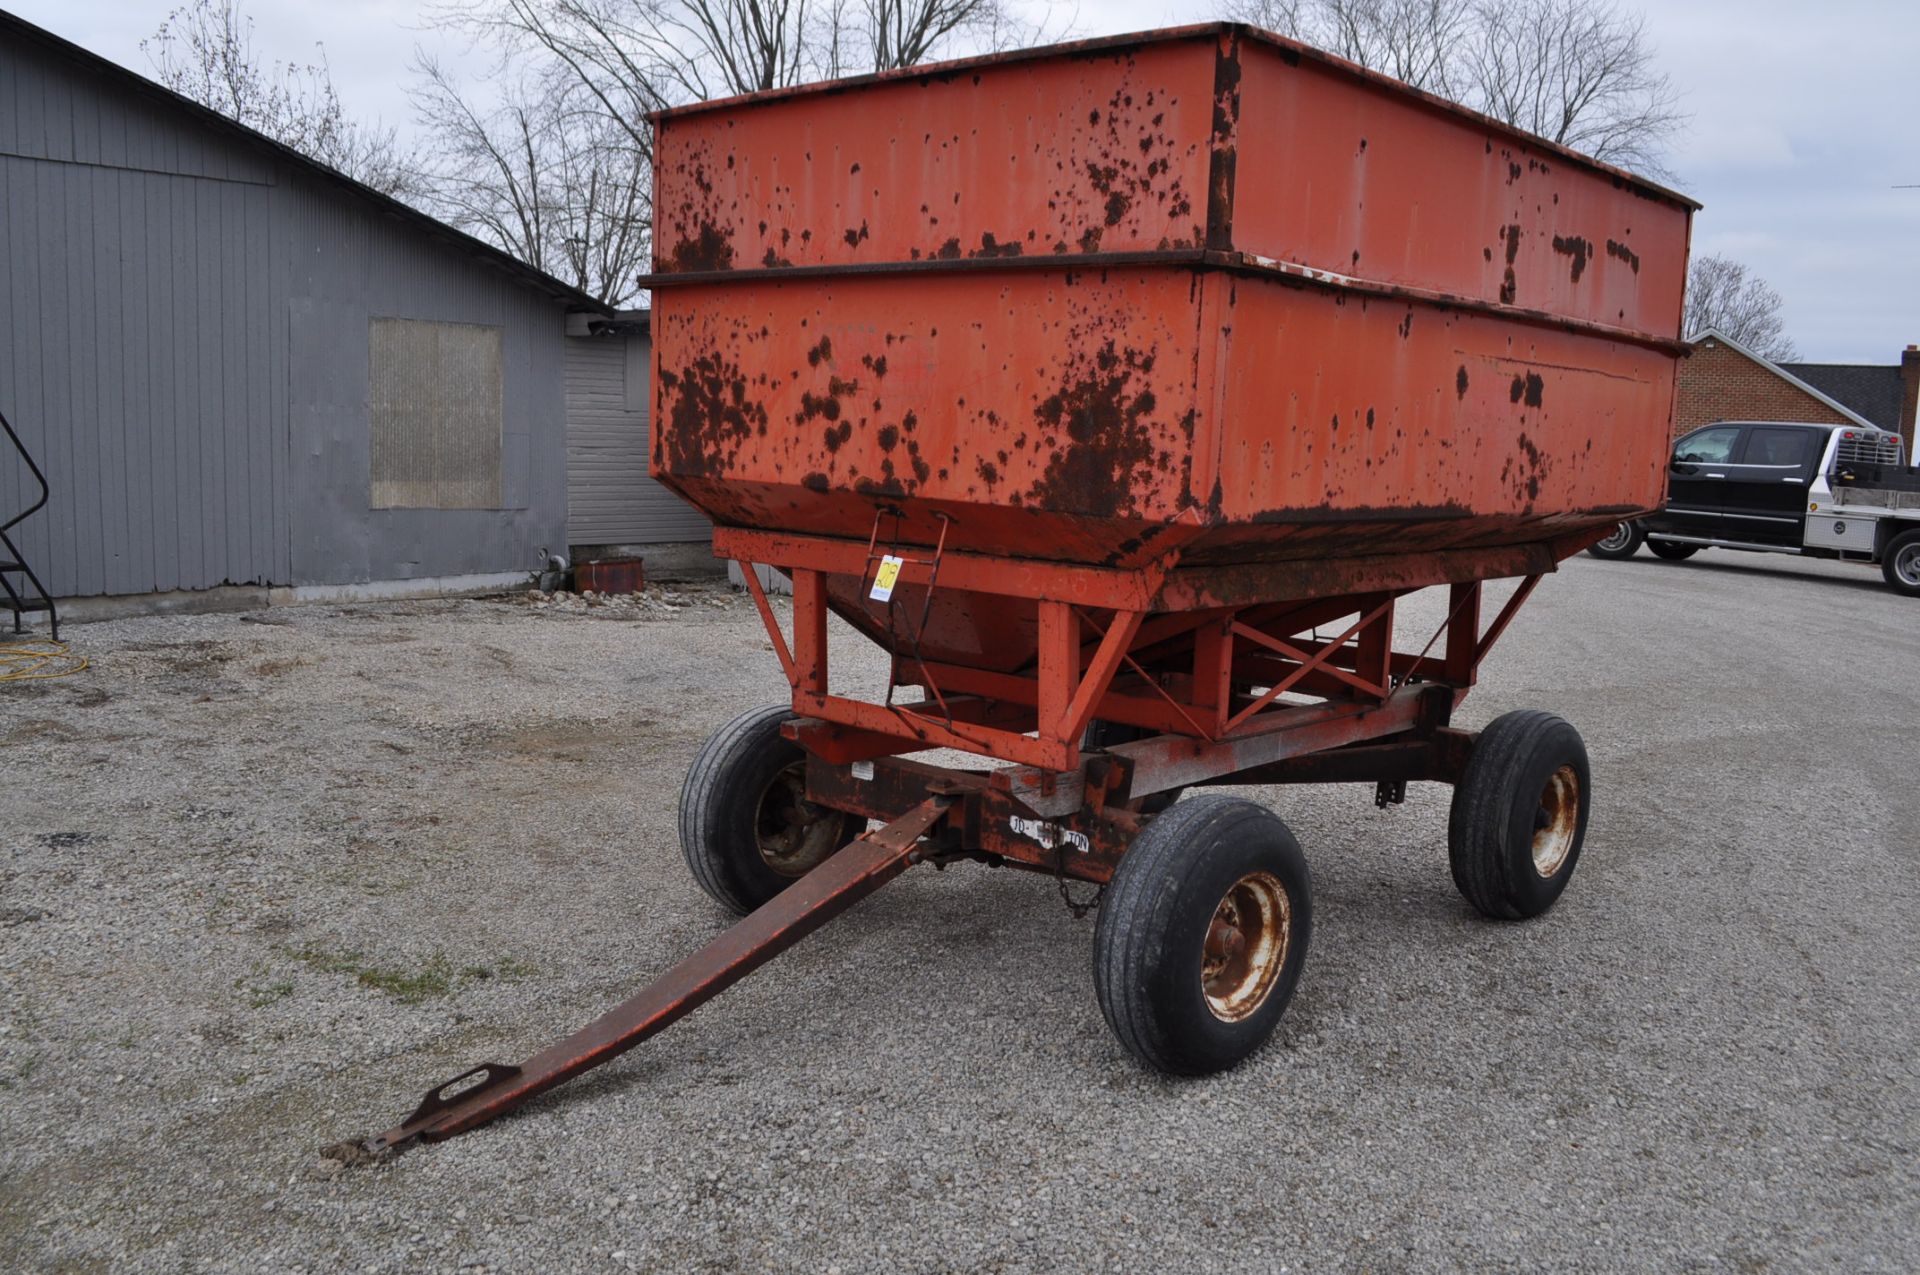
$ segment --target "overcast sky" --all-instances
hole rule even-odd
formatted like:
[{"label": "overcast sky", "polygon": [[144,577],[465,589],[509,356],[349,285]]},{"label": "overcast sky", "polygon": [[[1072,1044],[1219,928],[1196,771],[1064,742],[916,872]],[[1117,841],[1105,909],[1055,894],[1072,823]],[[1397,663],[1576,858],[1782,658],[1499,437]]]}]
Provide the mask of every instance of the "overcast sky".
[{"label": "overcast sky", "polygon": [[[1805,360],[1888,363],[1920,335],[1920,189],[1896,190],[1897,184],[1920,184],[1920,3],[1910,0],[1668,0],[1646,6],[1663,65],[1683,92],[1692,124],[1670,161],[1678,187],[1707,205],[1695,223],[1694,249],[1741,259],[1785,294],[1787,329]],[[258,51],[268,58],[308,60],[320,41],[347,110],[408,126],[407,64],[416,43],[457,58],[460,46],[423,27],[421,0],[254,0]],[[0,0],[21,16],[144,74],[151,70],[138,42],[160,25],[171,5],[159,0]],[[1211,0],[1081,0],[1075,34],[1101,35],[1211,17]]]}]

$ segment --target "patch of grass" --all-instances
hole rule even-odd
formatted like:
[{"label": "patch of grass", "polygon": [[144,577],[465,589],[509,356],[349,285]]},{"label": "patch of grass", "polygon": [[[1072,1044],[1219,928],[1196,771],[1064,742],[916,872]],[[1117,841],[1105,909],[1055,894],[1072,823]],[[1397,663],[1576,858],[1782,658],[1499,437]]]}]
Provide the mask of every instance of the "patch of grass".
[{"label": "patch of grass", "polygon": [[334,953],[312,944],[288,952],[294,958],[321,972],[351,976],[362,986],[388,995],[405,1004],[413,1004],[446,995],[451,989],[454,976],[451,965],[441,956],[436,956],[419,969],[410,971],[367,964],[359,952]]},{"label": "patch of grass", "polygon": [[460,972],[463,978],[482,980],[497,978],[507,981],[516,981],[534,973],[534,968],[510,957],[506,957],[495,961],[489,965],[476,965],[465,968]]},{"label": "patch of grass", "polygon": [[[287,955],[320,972],[349,976],[363,987],[387,995],[404,1004],[414,1004],[448,995],[462,982],[497,980],[516,981],[534,974],[533,967],[508,956],[483,964],[474,964],[456,970],[445,956],[437,954],[417,970],[405,970],[372,964],[358,951],[334,952],[313,943],[296,949],[280,948]],[[261,1008],[293,993],[291,983],[277,982],[270,984],[249,986],[255,1008]],[[237,988],[246,980],[236,980]]]},{"label": "patch of grass", "polygon": [[278,981],[264,986],[256,986],[250,989],[249,1003],[251,1008],[258,1009],[265,1008],[292,995],[293,991],[293,983],[286,981]]},{"label": "patch of grass", "polygon": [[39,1069],[44,1059],[44,1055],[35,1055],[25,1059],[19,1065],[16,1073],[13,1077],[0,1076],[0,1089],[10,1089],[29,1080]]}]

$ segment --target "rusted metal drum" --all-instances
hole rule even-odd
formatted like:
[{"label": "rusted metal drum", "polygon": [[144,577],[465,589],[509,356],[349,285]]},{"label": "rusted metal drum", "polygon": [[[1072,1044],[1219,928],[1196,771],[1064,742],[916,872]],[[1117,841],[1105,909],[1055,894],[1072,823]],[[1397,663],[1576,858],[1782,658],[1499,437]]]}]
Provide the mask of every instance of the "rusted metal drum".
[{"label": "rusted metal drum", "polygon": [[644,570],[643,559],[639,557],[623,557],[592,560],[576,564],[574,571],[576,588],[580,591],[608,594],[630,594],[642,592],[644,588]]},{"label": "rusted metal drum", "polygon": [[[1071,45],[672,110],[657,116],[653,474],[725,526],[865,540],[884,510],[894,542],[1012,558],[1128,568],[1165,560],[1220,569],[1548,543],[1563,557],[1570,538],[1658,506],[1663,490],[1691,211],[1689,199],[1326,55],[1238,25],[1211,25]],[[956,597],[929,632],[958,649],[994,640],[962,633],[974,604]]]}]

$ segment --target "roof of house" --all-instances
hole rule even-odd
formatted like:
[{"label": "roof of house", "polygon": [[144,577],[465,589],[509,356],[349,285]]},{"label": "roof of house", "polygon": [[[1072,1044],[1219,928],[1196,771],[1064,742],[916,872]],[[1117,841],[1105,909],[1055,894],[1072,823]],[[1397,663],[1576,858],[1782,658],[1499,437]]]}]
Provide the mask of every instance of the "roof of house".
[{"label": "roof of house", "polygon": [[1874,424],[1884,429],[1899,431],[1903,398],[1902,370],[1898,364],[1876,365],[1833,364],[1789,362],[1777,365],[1795,377],[1848,406]]},{"label": "roof of house", "polygon": [[589,294],[522,261],[505,251],[474,237],[136,73],[6,11],[0,9],[0,43],[17,39],[32,42],[76,63],[89,72],[189,116],[210,129],[250,147],[265,150],[292,167],[332,185],[366,202],[375,213],[409,224],[460,253],[511,276],[571,306],[606,313],[607,307]]},{"label": "roof of house", "polygon": [[1868,427],[1877,427],[1873,421],[1851,406],[1794,373],[1785,366],[1772,362],[1716,328],[1707,328],[1690,337],[1689,342],[1695,346],[1711,341],[1717,341],[1770,371],[1785,381],[1859,424]]}]

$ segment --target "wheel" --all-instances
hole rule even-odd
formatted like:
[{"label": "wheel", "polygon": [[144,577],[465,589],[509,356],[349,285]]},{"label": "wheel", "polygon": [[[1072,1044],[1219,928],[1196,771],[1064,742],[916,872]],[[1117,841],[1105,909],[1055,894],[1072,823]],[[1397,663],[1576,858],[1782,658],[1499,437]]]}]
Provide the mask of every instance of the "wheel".
[{"label": "wheel", "polygon": [[1644,531],[1636,524],[1631,522],[1621,522],[1604,538],[1589,547],[1588,553],[1600,559],[1613,560],[1631,558],[1645,539]]},{"label": "wheel", "polygon": [[1449,826],[1449,847],[1453,878],[1462,896],[1484,915],[1502,920],[1540,916],[1554,904],[1572,875],[1582,847],[1591,794],[1589,763],[1582,739],[1570,722],[1550,713],[1528,710],[1505,713],[1481,732],[1453,795]]},{"label": "wheel", "polygon": [[782,724],[794,716],[786,706],[757,709],[735,718],[711,737],[698,753],[682,787],[679,824],[682,853],[695,880],[714,900],[735,913],[746,914],[766,902],[865,830],[865,819],[806,802],[804,750],[779,734]]},{"label": "wheel", "polygon": [[[1142,727],[1121,723],[1097,719],[1090,723],[1083,737],[1083,748],[1089,751],[1103,751],[1116,745],[1134,742],[1150,737],[1154,732]],[[1152,815],[1161,814],[1178,800],[1184,789],[1176,788],[1154,793],[1131,804],[1137,813]]]},{"label": "wheel", "polygon": [[1094,938],[1094,983],[1103,1014],[1120,1043],[1145,1065],[1163,1072],[1194,1075],[1218,1072],[1238,1064],[1268,1039],[1294,993],[1310,940],[1312,917],[1310,878],[1304,855],[1284,823],[1264,807],[1239,799],[1207,794],[1179,804],[1147,824],[1120,862],[1100,914]]},{"label": "wheel", "polygon": [[1647,538],[1646,543],[1648,549],[1658,558],[1670,561],[1680,561],[1693,557],[1702,546]]},{"label": "wheel", "polygon": [[1885,580],[1895,591],[1907,596],[1920,596],[1920,528],[1901,533],[1889,542],[1882,563]]}]

